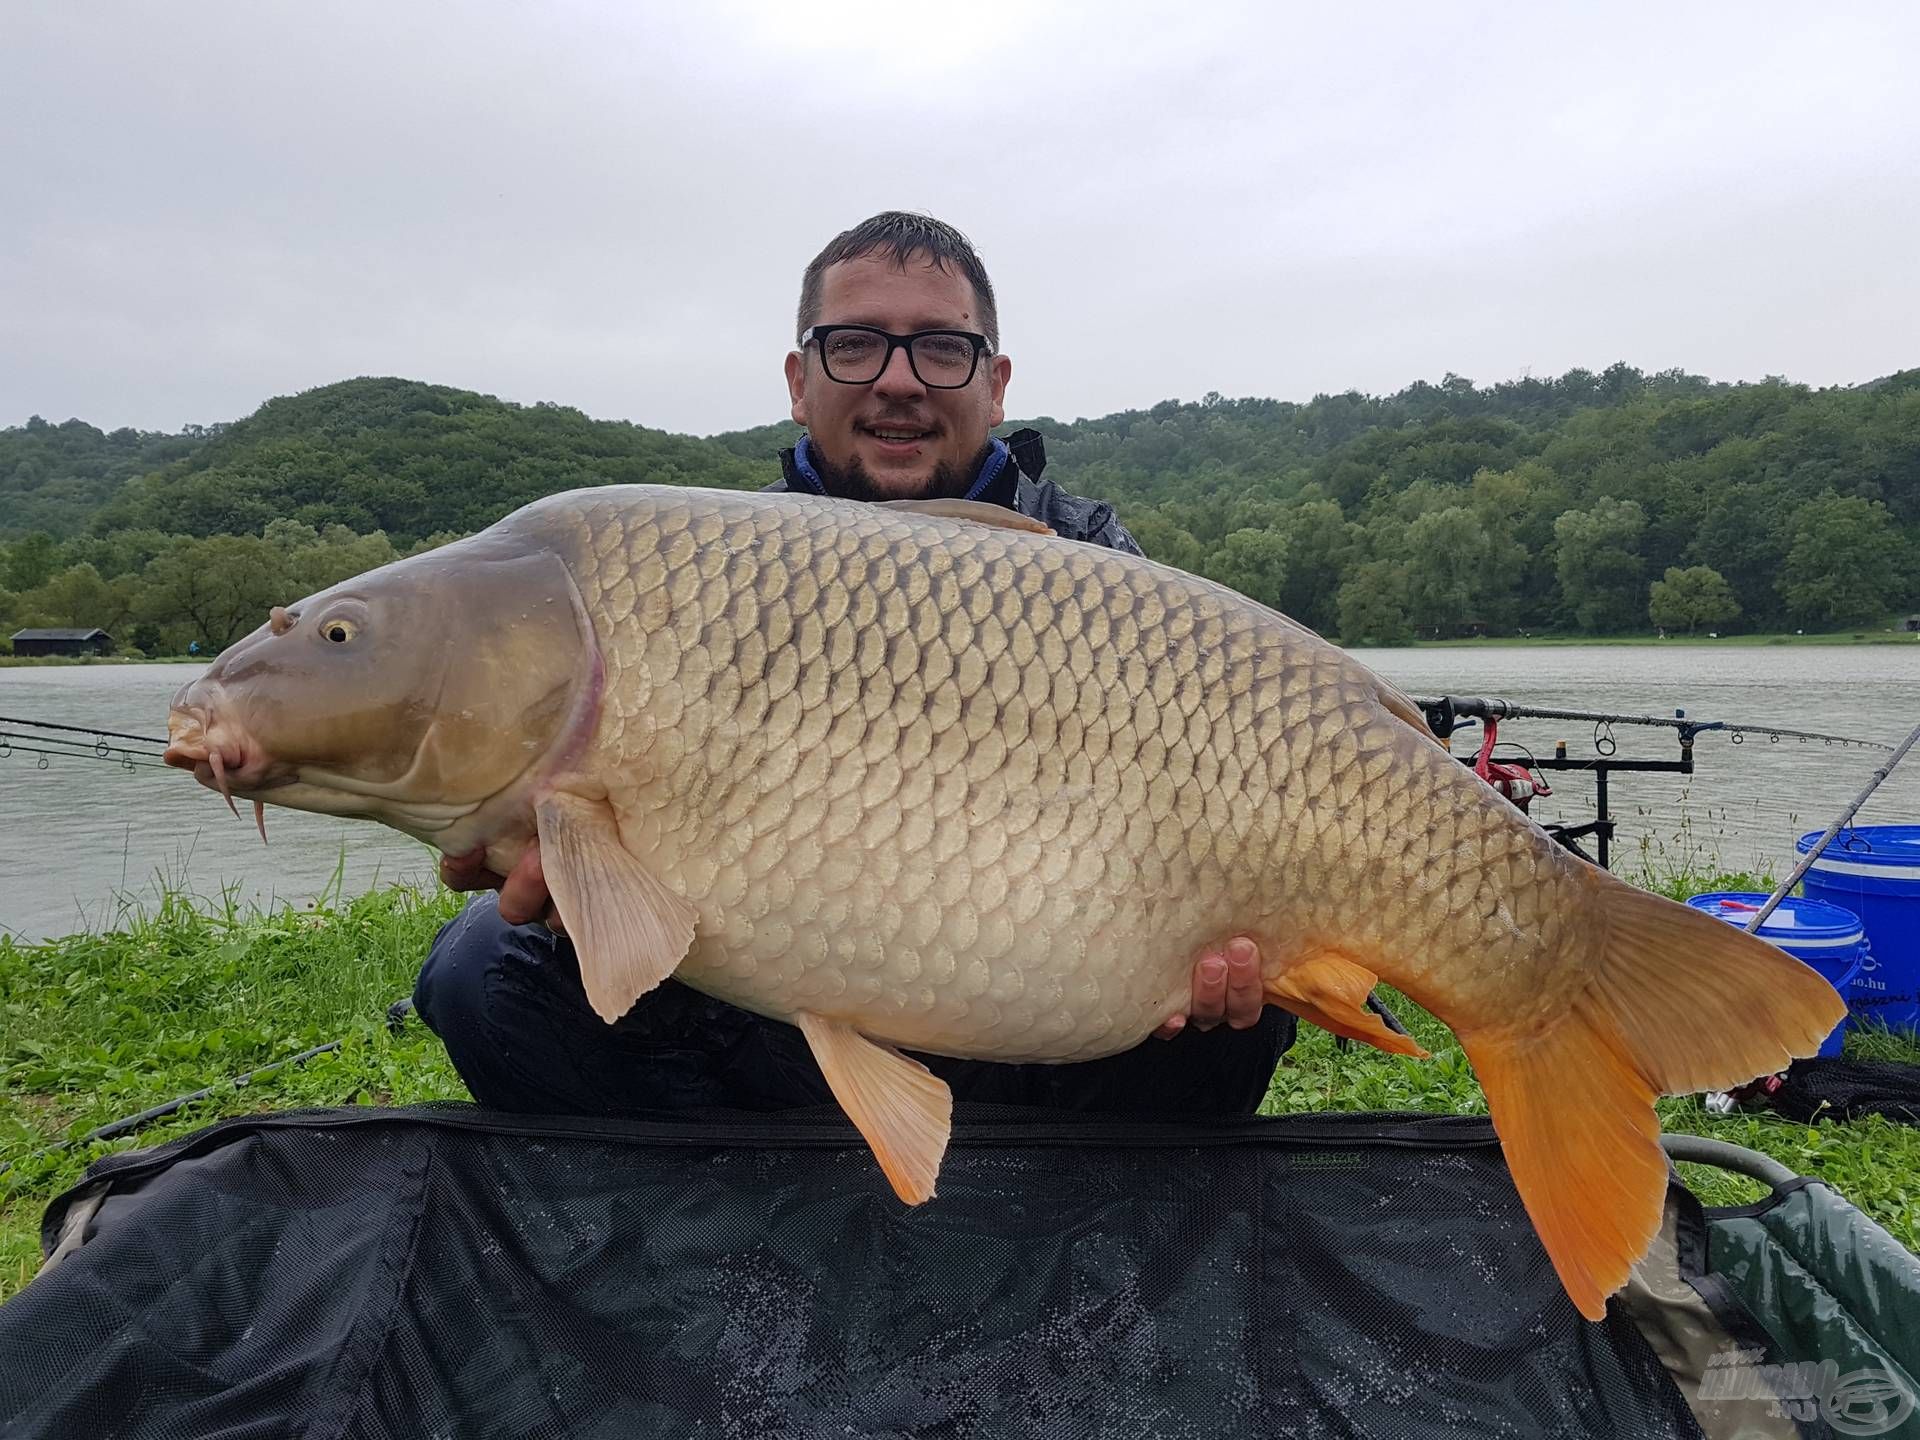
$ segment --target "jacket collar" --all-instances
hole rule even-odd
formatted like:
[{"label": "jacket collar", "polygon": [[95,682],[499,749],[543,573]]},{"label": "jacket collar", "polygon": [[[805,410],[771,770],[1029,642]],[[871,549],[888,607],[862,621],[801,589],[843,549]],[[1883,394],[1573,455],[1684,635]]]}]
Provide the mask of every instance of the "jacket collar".
[{"label": "jacket collar", "polygon": [[[964,498],[1018,509],[1019,486],[1023,479],[1036,479],[1046,463],[1042,437],[1035,430],[1023,429],[1004,439],[992,438],[989,448]],[[809,438],[803,435],[794,447],[781,451],[782,476],[789,491],[825,495],[832,493],[811,460]]]}]

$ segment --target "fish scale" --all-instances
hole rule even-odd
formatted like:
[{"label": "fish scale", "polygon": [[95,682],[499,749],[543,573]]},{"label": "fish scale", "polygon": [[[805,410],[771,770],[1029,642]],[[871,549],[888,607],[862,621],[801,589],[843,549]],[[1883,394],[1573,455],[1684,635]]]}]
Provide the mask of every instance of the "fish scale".
[{"label": "fish scale", "polygon": [[1336,1033],[1416,1058],[1426,1053],[1364,1007],[1376,979],[1393,983],[1454,1030],[1480,1079],[1519,1193],[1571,1298],[1595,1320],[1657,1231],[1666,1178],[1653,1097],[1732,1086],[1813,1052],[1845,1011],[1833,989],[1793,957],[1703,914],[1630,888],[1571,856],[1436,743],[1411,701],[1303,626],[1221,586],[1138,557],[1036,534],[1021,516],[959,501],[880,504],[640,486],[567,492],[524,508],[477,536],[356,578],[281,611],[176,696],[167,760],[246,798],[380,820],[506,872],[535,840],[592,1009],[611,1022],[667,976],[796,1026],[901,1199],[930,1199],[951,1123],[947,1088],[901,1049],[1006,1061],[1080,1061],[1129,1049],[1188,1006],[1194,953],[1242,933],[1258,942],[1264,998]]},{"label": "fish scale", "polygon": [[[1416,847],[1385,848],[1407,819],[1360,802],[1367,774],[1411,766],[1442,787],[1475,784],[1383,705],[1381,682],[1314,637],[1212,583],[1132,557],[1004,530],[785,497],[664,491],[635,506],[626,491],[587,492],[539,519],[559,536],[595,627],[615,705],[603,708],[591,770],[606,788],[629,846],[702,914],[680,978],[751,1010],[782,1017],[827,992],[875,1038],[926,1051],[1025,1061],[1087,1060],[1132,1046],[1183,1005],[1193,951],[1236,930],[1255,932],[1277,956],[1343,926],[1340,943],[1377,951],[1397,915],[1422,894]],[[1370,836],[1379,870],[1334,887],[1328,869]],[[984,975],[1003,963],[1021,976],[1018,996],[994,996]],[[1550,879],[1554,858],[1542,841],[1537,868]]]}]

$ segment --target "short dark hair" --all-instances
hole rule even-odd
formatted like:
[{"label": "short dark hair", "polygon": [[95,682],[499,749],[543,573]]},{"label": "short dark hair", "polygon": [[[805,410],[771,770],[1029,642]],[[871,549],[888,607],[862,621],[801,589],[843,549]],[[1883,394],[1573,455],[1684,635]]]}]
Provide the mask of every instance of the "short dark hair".
[{"label": "short dark hair", "polygon": [[958,268],[975,290],[980,330],[998,352],[997,308],[991,281],[973,245],[961,231],[931,216],[891,210],[874,216],[836,236],[805,269],[797,314],[796,337],[818,322],[824,273],[832,265],[876,254],[891,256],[901,269],[910,258],[923,255],[938,269]]}]

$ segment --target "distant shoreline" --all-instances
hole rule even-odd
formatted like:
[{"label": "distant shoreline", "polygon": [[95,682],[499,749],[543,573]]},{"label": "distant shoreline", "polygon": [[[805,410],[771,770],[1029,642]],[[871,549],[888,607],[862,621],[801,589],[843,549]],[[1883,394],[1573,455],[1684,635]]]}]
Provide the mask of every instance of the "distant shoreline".
[{"label": "distant shoreline", "polygon": [[0,668],[21,668],[75,666],[110,666],[168,664],[210,664],[213,656],[128,657],[120,656],[69,656],[25,657],[0,655]]},{"label": "distant shoreline", "polygon": [[1409,646],[1349,648],[1486,648],[1636,646],[1658,647],[1695,646],[1707,647],[1909,645],[1920,644],[1920,632],[1864,631],[1811,634],[1768,632],[1716,636],[1702,635],[1564,636],[1512,636],[1414,640]]},{"label": "distant shoreline", "polygon": [[[1347,646],[1336,638],[1330,642],[1354,650],[1415,648],[1420,649],[1642,647],[1698,646],[1702,647],[1920,645],[1920,632],[1885,632],[1787,633],[1762,633],[1721,636],[1695,635],[1648,636],[1513,636],[1415,640],[1403,645],[1380,646],[1359,644]],[[0,657],[0,668],[174,664],[211,664],[214,655],[200,656],[142,657]]]}]

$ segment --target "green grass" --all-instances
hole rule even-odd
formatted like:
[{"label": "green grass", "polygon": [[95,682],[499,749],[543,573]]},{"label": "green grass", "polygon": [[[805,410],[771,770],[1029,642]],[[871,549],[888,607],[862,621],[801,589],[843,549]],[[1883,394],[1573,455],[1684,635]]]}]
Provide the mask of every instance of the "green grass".
[{"label": "green grass", "polygon": [[[27,946],[0,936],[0,1161],[11,1167],[0,1178],[0,1297],[23,1285],[38,1264],[38,1221],[47,1201],[78,1178],[90,1161],[112,1151],[155,1144],[227,1116],[316,1105],[384,1104],[466,1097],[437,1039],[415,1020],[395,1037],[383,1023],[386,1006],[409,991],[433,933],[457,908],[456,897],[395,887],[344,902],[264,913],[236,908],[230,900],[198,905],[175,893],[115,931]],[[51,1148],[106,1123],[335,1039],[341,1050],[210,1097],[134,1135],[111,1142]]]},{"label": "green grass", "polygon": [[[396,1037],[383,1022],[387,1004],[408,992],[433,933],[457,908],[456,896],[397,888],[264,913],[169,894],[154,911],[131,913],[115,931],[25,946],[0,937],[0,1161],[11,1167],[0,1178],[0,1298],[24,1285],[39,1264],[38,1227],[44,1206],[102,1153],[159,1143],[227,1116],[316,1105],[401,1104],[465,1096],[437,1040],[415,1019]],[[1920,1127],[1873,1121],[1805,1126],[1758,1114],[1711,1116],[1694,1097],[1659,1102],[1667,1129],[1723,1138],[1772,1155],[1800,1173],[1821,1175],[1912,1249],[1920,1246]],[[1402,997],[1386,996],[1433,1057],[1419,1062],[1357,1046],[1341,1051],[1328,1034],[1308,1025],[1277,1071],[1264,1111],[1395,1110],[1484,1114],[1481,1092],[1451,1032]],[[54,1147],[105,1123],[336,1039],[342,1049],[237,1089],[229,1085],[167,1120],[113,1142]],[[1767,889],[1764,878],[1719,875],[1669,862],[1650,886],[1678,896],[1705,889]],[[1691,1167],[1690,1181],[1708,1203],[1735,1203],[1757,1195],[1752,1183]],[[1848,1038],[1853,1055],[1920,1062],[1920,1047],[1885,1033]]]}]

